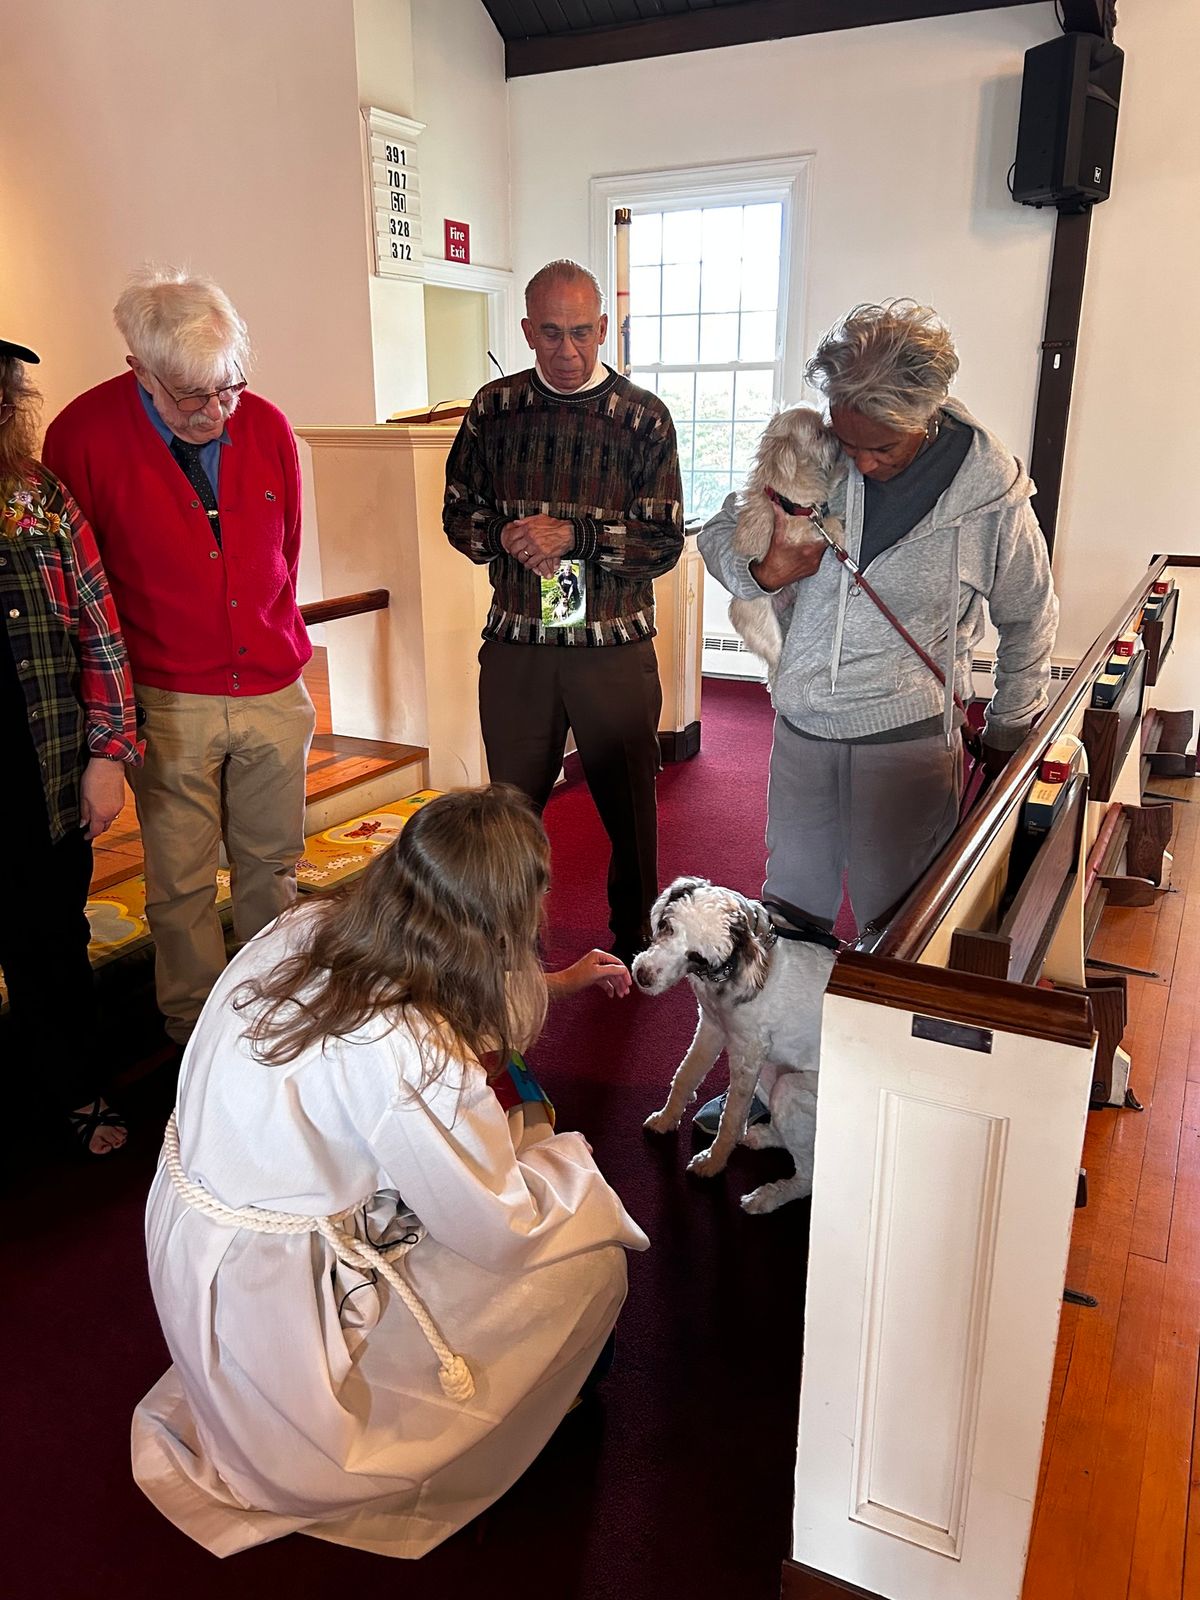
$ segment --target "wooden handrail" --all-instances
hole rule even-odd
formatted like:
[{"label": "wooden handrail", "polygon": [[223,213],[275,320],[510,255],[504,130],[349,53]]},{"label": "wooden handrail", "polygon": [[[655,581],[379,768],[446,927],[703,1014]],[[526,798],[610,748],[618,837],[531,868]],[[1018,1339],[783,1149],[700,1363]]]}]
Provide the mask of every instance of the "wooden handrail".
[{"label": "wooden handrail", "polygon": [[1093,682],[1108,660],[1114,639],[1124,632],[1167,566],[1195,564],[1200,557],[1157,556],[1107,627],[1102,631],[1041,718],[1009,760],[997,781],[985,794],[956,835],[919,880],[871,948],[874,955],[915,961],[1012,811],[1025,797],[1045,748],[1066,730],[1082,706],[1090,704]]},{"label": "wooden handrail", "polygon": [[314,626],[347,617],[388,608],[391,593],[384,588],[354,594],[325,599],[300,606],[300,612],[306,626]]}]

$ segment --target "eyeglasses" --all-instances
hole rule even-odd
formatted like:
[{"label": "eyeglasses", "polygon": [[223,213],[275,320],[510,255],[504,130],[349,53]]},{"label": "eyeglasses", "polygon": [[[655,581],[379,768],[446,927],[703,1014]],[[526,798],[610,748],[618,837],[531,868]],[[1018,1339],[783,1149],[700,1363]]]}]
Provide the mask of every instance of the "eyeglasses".
[{"label": "eyeglasses", "polygon": [[210,400],[215,399],[224,406],[229,399],[238,397],[248,385],[243,377],[240,381],[206,393],[193,393],[177,396],[170,390],[158,374],[151,372],[168,396],[184,415],[194,415],[205,409]]}]

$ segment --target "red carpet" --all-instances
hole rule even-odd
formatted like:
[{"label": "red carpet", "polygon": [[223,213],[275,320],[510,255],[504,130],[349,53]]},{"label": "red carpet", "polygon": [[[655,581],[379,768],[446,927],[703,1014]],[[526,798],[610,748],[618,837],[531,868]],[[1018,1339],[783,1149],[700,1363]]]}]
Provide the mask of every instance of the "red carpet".
[{"label": "red carpet", "polygon": [[[776,1153],[738,1153],[728,1174],[708,1184],[685,1177],[690,1136],[651,1140],[640,1123],[658,1105],[695,1026],[691,994],[677,991],[661,999],[580,996],[555,1012],[533,1058],[565,1125],[584,1129],[603,1168],[652,1239],[651,1251],[630,1259],[630,1296],[618,1330],[617,1360],[598,1406],[570,1417],[537,1463],[489,1514],[418,1564],[399,1563],[296,1536],[218,1563],[159,1517],[130,1481],[128,1458],[129,1413],[167,1361],[145,1281],[141,1211],[171,1090],[159,1077],[141,1085],[133,1151],[104,1169],[44,1164],[7,1195],[10,1219],[6,1319],[4,1592],[27,1600],[231,1600],[264,1594],[302,1600],[379,1591],[417,1600],[718,1600],[775,1600],[789,1543],[808,1209],[797,1203],[766,1219],[743,1216],[738,1195],[788,1166]],[[757,684],[705,683],[702,751],[692,761],[666,768],[660,781],[661,881],[691,871],[755,894],[761,886],[770,711]],[[571,783],[547,808],[556,870],[547,938],[552,965],[608,939],[603,887],[608,847],[585,788]]]}]

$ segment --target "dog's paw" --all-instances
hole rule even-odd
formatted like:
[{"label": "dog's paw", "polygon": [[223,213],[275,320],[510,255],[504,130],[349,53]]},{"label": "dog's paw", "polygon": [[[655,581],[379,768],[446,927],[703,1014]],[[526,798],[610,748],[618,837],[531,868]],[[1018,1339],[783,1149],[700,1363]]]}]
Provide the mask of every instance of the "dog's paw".
[{"label": "dog's paw", "polygon": [[668,1133],[674,1131],[678,1126],[681,1118],[669,1116],[664,1108],[652,1114],[646,1118],[643,1124],[644,1129],[657,1133]]},{"label": "dog's paw", "polygon": [[739,1142],[744,1147],[751,1150],[761,1150],[780,1147],[784,1143],[770,1122],[763,1122],[747,1128]]},{"label": "dog's paw", "polygon": [[743,1210],[750,1214],[760,1215],[772,1212],[790,1201],[807,1197],[812,1191],[795,1184],[794,1180],[785,1179],[763,1185],[742,1197],[740,1203]]},{"label": "dog's paw", "polygon": [[687,1165],[687,1171],[697,1177],[713,1177],[719,1174],[724,1168],[726,1164],[726,1157],[714,1157],[712,1146],[694,1156]]}]

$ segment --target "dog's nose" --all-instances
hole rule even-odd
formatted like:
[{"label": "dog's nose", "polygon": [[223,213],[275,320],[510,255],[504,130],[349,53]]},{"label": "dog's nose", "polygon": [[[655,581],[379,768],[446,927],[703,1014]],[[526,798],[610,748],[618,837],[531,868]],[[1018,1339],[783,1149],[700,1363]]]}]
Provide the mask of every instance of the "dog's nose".
[{"label": "dog's nose", "polygon": [[650,987],[653,981],[653,973],[642,955],[635,959],[631,968],[631,973],[636,984],[643,989]]}]

